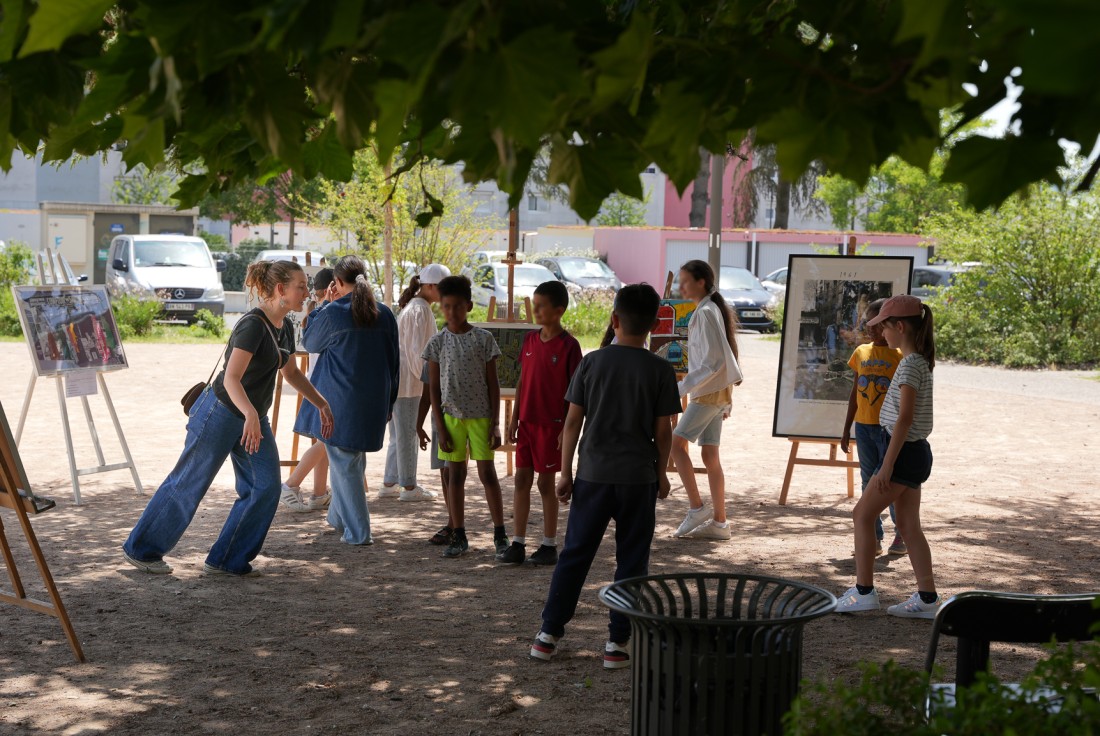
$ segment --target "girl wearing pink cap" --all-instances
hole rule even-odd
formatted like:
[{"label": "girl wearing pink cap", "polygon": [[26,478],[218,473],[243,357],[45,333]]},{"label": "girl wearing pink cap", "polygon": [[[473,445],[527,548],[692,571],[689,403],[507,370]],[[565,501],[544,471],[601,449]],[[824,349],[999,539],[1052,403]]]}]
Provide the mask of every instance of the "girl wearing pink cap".
[{"label": "girl wearing pink cap", "polygon": [[931,476],[932,454],[927,438],[933,429],[933,370],[936,365],[932,310],[914,296],[898,295],[886,301],[878,316],[868,322],[868,326],[882,324],[882,333],[889,347],[901,350],[902,356],[880,410],[882,461],[853,512],[856,559],[856,585],[844,593],[837,605],[837,613],[851,613],[881,608],[873,580],[875,549],[875,521],[891,503],[895,506],[897,527],[907,544],[909,557],[916,577],[917,591],[907,601],[888,607],[888,614],[908,618],[934,618],[940,604],[934,581],[930,548],[921,528],[919,516],[922,484]]}]

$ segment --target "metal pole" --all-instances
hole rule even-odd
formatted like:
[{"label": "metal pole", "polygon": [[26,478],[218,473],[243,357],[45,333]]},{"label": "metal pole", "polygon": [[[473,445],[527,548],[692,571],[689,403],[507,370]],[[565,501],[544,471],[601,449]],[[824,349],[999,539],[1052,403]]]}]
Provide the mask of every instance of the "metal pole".
[{"label": "metal pole", "polygon": [[717,277],[720,275],[722,243],[723,185],[725,162],[725,156],[724,151],[712,156],[711,164],[710,189],[710,226],[708,244],[708,262]]}]

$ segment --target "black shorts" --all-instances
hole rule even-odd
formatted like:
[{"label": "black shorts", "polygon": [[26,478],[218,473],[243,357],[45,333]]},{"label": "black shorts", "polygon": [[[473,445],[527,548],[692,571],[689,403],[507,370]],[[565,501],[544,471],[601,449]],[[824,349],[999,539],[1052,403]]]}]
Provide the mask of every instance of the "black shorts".
[{"label": "black shorts", "polygon": [[[931,473],[933,462],[933,455],[927,439],[904,443],[895,462],[891,482],[911,488],[918,489],[927,481]],[[881,457],[885,456],[891,440],[890,434],[884,428],[879,437]],[[876,470],[876,474],[881,468],[881,463]]]}]

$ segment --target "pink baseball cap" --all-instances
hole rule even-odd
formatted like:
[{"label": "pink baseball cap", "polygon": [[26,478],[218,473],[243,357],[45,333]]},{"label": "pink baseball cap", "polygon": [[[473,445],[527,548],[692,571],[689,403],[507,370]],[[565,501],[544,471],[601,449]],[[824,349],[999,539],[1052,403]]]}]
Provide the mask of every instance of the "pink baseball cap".
[{"label": "pink baseball cap", "polygon": [[895,318],[918,317],[922,315],[923,309],[923,304],[917,297],[909,295],[897,295],[888,299],[883,305],[878,315],[867,322],[868,327],[879,324],[888,319]]}]

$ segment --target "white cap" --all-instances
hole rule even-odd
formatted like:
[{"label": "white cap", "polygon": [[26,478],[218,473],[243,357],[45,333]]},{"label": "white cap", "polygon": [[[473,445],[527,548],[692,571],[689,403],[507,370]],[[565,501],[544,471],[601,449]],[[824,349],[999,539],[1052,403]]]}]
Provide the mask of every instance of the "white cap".
[{"label": "white cap", "polygon": [[449,269],[445,266],[433,263],[426,266],[419,272],[419,279],[422,284],[437,284],[445,278],[451,275]]}]

